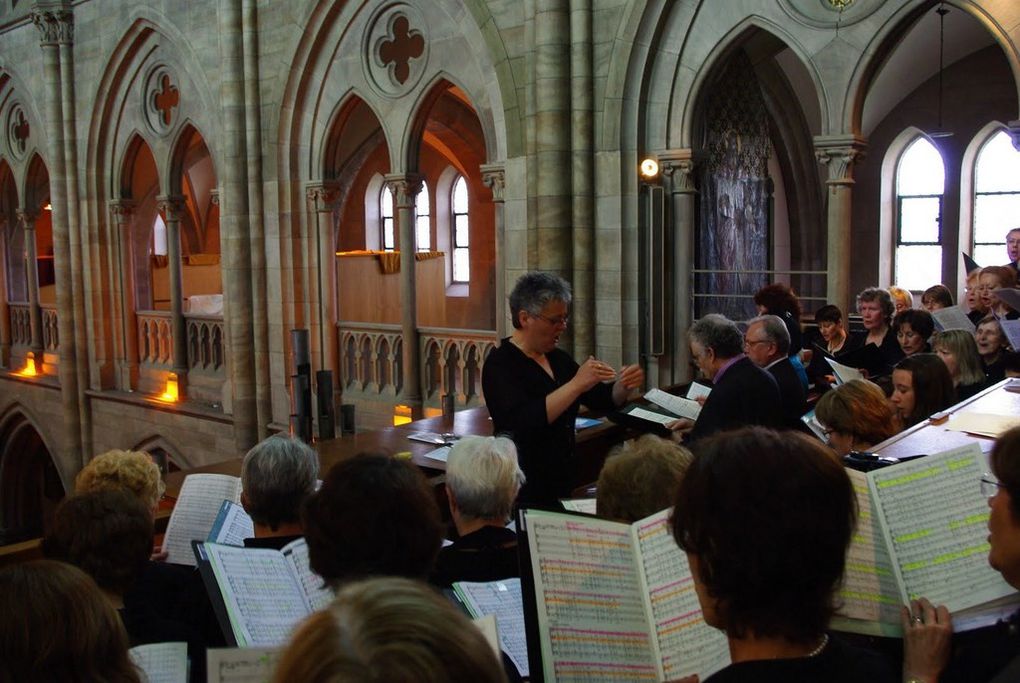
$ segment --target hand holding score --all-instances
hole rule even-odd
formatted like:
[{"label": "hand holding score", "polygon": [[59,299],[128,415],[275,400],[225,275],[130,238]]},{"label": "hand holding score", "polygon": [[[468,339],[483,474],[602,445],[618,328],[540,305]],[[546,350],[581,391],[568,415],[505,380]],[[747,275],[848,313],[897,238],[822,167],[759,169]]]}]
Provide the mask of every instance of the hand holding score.
[{"label": "hand holding score", "polygon": [[694,421],[687,418],[682,418],[663,425],[670,430],[670,435],[672,439],[682,444],[684,437],[692,430],[695,425]]},{"label": "hand holding score", "polygon": [[945,606],[936,607],[927,599],[922,597],[918,600],[912,600],[909,609],[906,605],[901,608],[904,637],[904,651],[903,670],[904,680],[928,683],[935,683],[949,661],[952,630],[951,616]]}]

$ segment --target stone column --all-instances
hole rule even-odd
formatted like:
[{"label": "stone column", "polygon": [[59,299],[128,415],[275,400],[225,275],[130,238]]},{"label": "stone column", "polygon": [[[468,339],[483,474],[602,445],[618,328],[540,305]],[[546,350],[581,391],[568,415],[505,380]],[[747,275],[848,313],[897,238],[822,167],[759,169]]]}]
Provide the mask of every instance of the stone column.
[{"label": "stone column", "polygon": [[171,312],[171,327],[173,343],[172,370],[177,376],[181,401],[186,397],[188,365],[187,354],[187,335],[186,322],[183,312],[182,259],[180,236],[180,226],[181,214],[185,208],[183,196],[157,196],[157,206],[164,214],[167,232],[169,281]]},{"label": "stone column", "polygon": [[130,200],[109,200],[108,205],[115,224],[114,252],[116,273],[113,279],[115,299],[116,369],[116,385],[119,390],[130,391],[134,389],[137,381],[138,365],[137,341],[138,337],[134,285],[134,263],[132,257],[131,237],[134,202]]},{"label": "stone column", "polygon": [[[571,89],[568,0],[535,0],[535,43],[533,55],[536,100],[535,117],[537,194],[537,268],[570,278],[572,267],[572,198],[570,97]],[[571,349],[572,341],[564,345]]]},{"label": "stone column", "polygon": [[[219,198],[221,209],[221,239],[226,325],[235,447],[240,452],[246,451],[258,441],[259,429],[255,374],[255,349],[253,309],[252,241],[250,237],[248,184],[249,152],[247,148],[242,0],[219,0],[220,88],[220,103],[223,113],[220,140],[223,159]],[[261,150],[252,150],[252,154],[259,154]]]},{"label": "stone column", "polygon": [[851,249],[853,165],[863,157],[866,144],[862,139],[849,135],[845,136],[818,136],[814,138],[816,158],[828,168],[828,179],[826,183],[829,188],[827,207],[827,300],[841,309],[845,315],[849,314],[851,298]]},{"label": "stone column", "polygon": [[498,339],[503,339],[507,334],[507,327],[508,309],[506,289],[504,204],[505,173],[502,164],[484,164],[480,166],[483,183],[491,190],[494,207],[494,234],[495,304],[495,326]]},{"label": "stone column", "polygon": [[[592,42],[593,38],[592,17],[592,0],[569,0],[571,112],[570,121],[572,155],[570,169],[571,177],[572,275],[573,301],[571,309],[574,354],[578,359],[596,353],[596,277],[595,202],[593,68]],[[623,268],[616,268],[614,278],[611,273],[606,273],[604,286],[622,292],[624,286],[619,277]]]},{"label": "stone column", "polygon": [[24,235],[25,263],[25,269],[30,317],[31,335],[31,349],[33,353],[38,367],[42,367],[44,349],[43,345],[42,314],[39,299],[40,299],[38,273],[37,248],[35,225],[36,215],[19,209],[17,213],[18,220],[21,221]]},{"label": "stone column", "polygon": [[399,230],[401,307],[402,311],[402,346],[403,374],[401,398],[402,403],[410,407],[413,419],[419,419],[423,416],[421,390],[421,368],[417,319],[415,267],[415,226],[414,203],[422,183],[421,178],[412,174],[404,175],[386,175],[386,181],[393,192],[397,225]]},{"label": "stone column", "polygon": [[313,207],[312,223],[315,229],[317,286],[311,291],[316,301],[316,314],[314,318],[314,327],[311,331],[314,347],[313,356],[318,369],[333,371],[333,393],[334,415],[339,415],[342,389],[339,371],[337,317],[337,294],[336,251],[334,223],[334,214],[339,196],[339,185],[334,182],[316,182],[306,185],[306,194]]},{"label": "stone column", "polygon": [[7,220],[0,214],[0,264],[3,264],[0,268],[0,367],[9,367],[10,359],[11,336],[10,313],[8,303],[9,296],[7,288],[7,279],[10,275],[7,253],[8,246],[6,237],[7,231]]},{"label": "stone column", "polygon": [[62,76],[60,66],[59,43],[68,41],[73,27],[71,12],[61,4],[38,3],[32,13],[32,20],[39,30],[43,64],[45,126],[51,153],[49,159],[49,181],[54,253],[56,303],[58,319],[59,353],[58,376],[61,388],[61,400],[66,442],[65,457],[57,458],[65,484],[84,463],[83,433],[76,362],[76,330],[67,192],[68,182],[65,153]]},{"label": "stone column", "polygon": [[671,384],[689,382],[692,378],[687,332],[693,322],[692,275],[694,260],[694,246],[696,206],[697,193],[694,186],[692,149],[679,149],[660,156],[661,170],[669,197],[671,223],[669,227],[673,248],[672,259],[673,290],[672,363],[670,379]]}]

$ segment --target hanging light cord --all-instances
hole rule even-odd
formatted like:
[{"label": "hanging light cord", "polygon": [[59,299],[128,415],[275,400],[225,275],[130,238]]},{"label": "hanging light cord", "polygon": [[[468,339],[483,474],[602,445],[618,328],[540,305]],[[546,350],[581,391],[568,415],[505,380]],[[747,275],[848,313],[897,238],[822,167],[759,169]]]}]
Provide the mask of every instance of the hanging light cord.
[{"label": "hanging light cord", "polygon": [[944,74],[944,23],[945,15],[950,11],[945,8],[944,1],[936,11],[940,17],[940,35],[939,54],[938,111],[938,131],[943,132],[943,126]]}]

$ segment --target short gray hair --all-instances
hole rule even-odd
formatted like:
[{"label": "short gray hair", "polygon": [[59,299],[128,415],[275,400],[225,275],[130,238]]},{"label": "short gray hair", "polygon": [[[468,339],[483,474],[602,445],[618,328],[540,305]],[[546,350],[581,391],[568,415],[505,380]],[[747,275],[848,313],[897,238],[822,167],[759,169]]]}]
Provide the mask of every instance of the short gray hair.
[{"label": "short gray hair", "polygon": [[569,305],[572,299],[570,284],[560,276],[536,271],[527,273],[519,278],[509,296],[509,302],[512,318],[512,323],[515,328],[520,328],[519,313],[522,309],[532,315],[539,315],[546,305],[552,301],[561,301]]},{"label": "short gray hair", "polygon": [[507,437],[497,437],[465,436],[459,439],[452,448],[447,459],[446,484],[456,499],[457,507],[465,517],[475,519],[508,519],[518,493],[526,478],[518,464],[516,445]]},{"label": "short gray hair", "polygon": [[275,531],[281,523],[299,522],[301,506],[305,498],[314,492],[319,470],[318,455],[312,448],[300,440],[282,435],[274,435],[255,445],[243,458],[241,477],[248,513],[257,524],[267,525]]},{"label": "short gray hair", "polygon": [[711,348],[717,357],[725,359],[733,358],[741,354],[743,350],[743,336],[735,323],[724,316],[719,314],[708,314],[694,323],[689,330],[688,334],[690,339],[695,341],[705,348]]},{"label": "short gray hair", "polygon": [[780,317],[770,314],[754,317],[748,321],[748,329],[752,325],[762,322],[762,329],[767,340],[777,346],[777,351],[783,356],[788,355],[791,342],[789,330],[784,322]]}]

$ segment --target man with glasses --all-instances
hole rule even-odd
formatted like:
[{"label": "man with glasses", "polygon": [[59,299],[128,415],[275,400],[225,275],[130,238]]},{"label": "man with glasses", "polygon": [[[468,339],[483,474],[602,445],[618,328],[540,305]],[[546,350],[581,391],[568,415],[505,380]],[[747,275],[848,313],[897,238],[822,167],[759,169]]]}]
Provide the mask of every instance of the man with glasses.
[{"label": "man with glasses", "polygon": [[692,359],[705,378],[713,383],[713,387],[703,406],[697,421],[682,418],[668,425],[676,439],[688,443],[718,431],[752,425],[783,428],[782,401],[777,383],[769,373],[757,366],[744,352],[744,339],[735,323],[718,314],[709,314],[693,324],[688,333]]},{"label": "man with glasses", "polygon": [[626,403],[632,391],[644,383],[644,373],[638,365],[623,366],[618,373],[606,362],[590,357],[580,365],[557,345],[568,324],[571,293],[569,284],[559,276],[532,271],[519,279],[509,297],[514,330],[486,359],[482,374],[483,394],[493,422],[494,434],[509,436],[517,446],[519,462],[527,480],[518,497],[520,503],[556,504],[559,498],[570,496],[574,477],[573,456],[575,440],[575,421],[580,405],[599,410],[608,410]]},{"label": "man with glasses", "polygon": [[1020,227],[1010,229],[1006,236],[1006,246],[1008,258],[1010,262],[1007,265],[1015,271],[1018,271],[1018,259],[1020,259]]},{"label": "man with glasses", "polygon": [[803,423],[800,418],[806,411],[806,389],[789,357],[790,336],[784,321],[776,315],[762,315],[749,321],[747,330],[744,336],[744,350],[748,357],[759,367],[768,371],[776,381],[781,396],[785,428],[802,429]]}]

